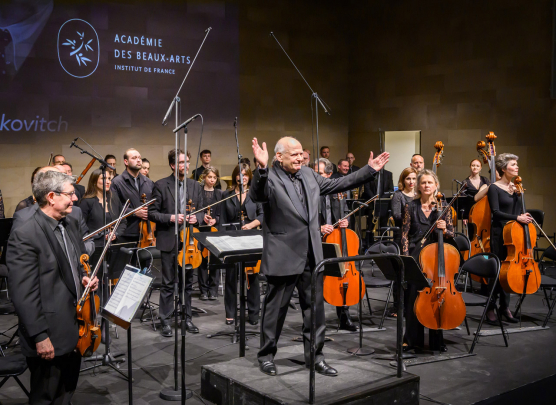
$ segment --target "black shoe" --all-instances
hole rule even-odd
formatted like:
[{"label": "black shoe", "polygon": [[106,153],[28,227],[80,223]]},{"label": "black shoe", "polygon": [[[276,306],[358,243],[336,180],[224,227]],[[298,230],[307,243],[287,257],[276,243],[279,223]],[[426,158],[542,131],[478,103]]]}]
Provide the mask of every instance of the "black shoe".
[{"label": "black shoe", "polygon": [[194,333],[199,333],[199,329],[193,324],[191,320],[189,320],[185,322],[187,332]]},{"label": "black shoe", "polygon": [[276,376],[277,374],[277,370],[274,362],[272,361],[265,361],[261,363],[260,362],[259,367],[261,372],[270,376]]},{"label": "black shoe", "polygon": [[408,352],[413,350],[415,354],[419,354],[423,352],[423,349],[419,347],[415,346],[409,346],[405,344],[402,347],[402,351],[404,352]]},{"label": "black shoe", "polygon": [[226,319],[226,325],[230,325],[234,324],[234,319]]},{"label": "black shoe", "polygon": [[354,332],[358,330],[357,326],[353,322],[350,317],[342,316],[341,318],[339,330],[345,330],[349,331]]},{"label": "black shoe", "polygon": [[509,309],[504,309],[506,310],[500,310],[500,314],[502,318],[503,318],[509,323],[519,323],[519,320],[515,318],[514,318]]},{"label": "black shoe", "polygon": [[212,295],[209,293],[208,298],[210,300],[217,300],[217,297]]},{"label": "black shoe", "polygon": [[170,337],[173,335],[173,331],[170,325],[169,324],[165,324],[162,326],[161,335],[165,337]]},{"label": "black shoe", "polygon": [[294,290],[292,294],[292,298],[299,298],[299,294],[297,290]]},{"label": "black shoe", "polygon": [[258,325],[259,321],[257,319],[253,320],[249,319],[251,320],[248,320],[249,324],[253,325],[254,326]]},{"label": "black shoe", "polygon": [[205,301],[209,299],[207,295],[208,294],[201,294],[199,298],[201,300]]},{"label": "black shoe", "polygon": [[338,374],[337,370],[330,366],[323,360],[321,360],[321,361],[315,364],[315,371],[325,376],[330,376],[334,377],[338,375]]},{"label": "black shoe", "polygon": [[439,349],[440,352],[443,353],[447,352],[448,350],[447,346],[445,345],[441,345]]}]

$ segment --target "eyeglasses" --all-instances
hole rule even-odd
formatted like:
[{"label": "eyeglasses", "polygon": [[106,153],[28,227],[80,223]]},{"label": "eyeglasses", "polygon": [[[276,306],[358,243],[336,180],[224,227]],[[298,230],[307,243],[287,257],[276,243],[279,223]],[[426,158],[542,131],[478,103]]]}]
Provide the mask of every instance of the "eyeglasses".
[{"label": "eyeglasses", "polygon": [[75,195],[76,195],[75,191],[71,191],[73,192],[55,192],[55,194],[59,194],[57,195],[63,194],[70,198],[70,199]]}]

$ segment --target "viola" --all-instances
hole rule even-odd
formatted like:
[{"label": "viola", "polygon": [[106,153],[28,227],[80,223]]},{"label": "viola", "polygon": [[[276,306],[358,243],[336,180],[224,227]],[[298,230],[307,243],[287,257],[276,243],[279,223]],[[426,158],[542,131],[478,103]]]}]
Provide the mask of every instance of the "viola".
[{"label": "viola", "polygon": [[[423,272],[432,282],[432,286],[419,291],[414,307],[415,314],[422,325],[433,330],[448,330],[459,326],[464,320],[466,313],[466,307],[461,294],[456,288],[454,280],[459,269],[460,259],[459,251],[454,246],[444,243],[443,230],[435,229],[438,241],[425,246],[420,252],[419,261]],[[435,228],[438,221],[444,217],[451,206],[446,206],[431,229]],[[442,208],[442,198],[438,196],[438,207]]]},{"label": "viola", "polygon": [[[537,237],[536,227],[532,223],[526,224],[522,224],[516,221],[509,221],[505,226],[503,230],[504,245],[507,246],[508,254],[506,258],[501,264],[499,281],[505,291],[520,294],[533,294],[539,289],[541,282],[541,274],[537,263],[534,259],[533,250],[535,248]],[[526,212],[525,206],[524,193],[525,190],[522,185],[522,180],[519,176],[514,179],[516,191],[520,197],[522,214]]]},{"label": "viola", "polygon": [[[100,306],[100,298],[92,291],[89,292],[87,293],[77,306],[77,320],[79,328],[79,338],[76,348],[83,357],[90,357],[98,348],[101,341],[101,331],[98,323],[97,316]],[[80,256],[80,261],[84,268],[86,274],[90,277],[89,255],[84,254]]]},{"label": "viola", "polygon": [[[342,263],[345,271],[343,277],[324,276],[323,289],[324,300],[334,306],[350,306],[358,304],[365,294],[366,288],[364,282],[356,268],[354,261]],[[356,256],[359,252],[360,241],[356,233],[350,229],[344,228],[337,228],[331,233],[324,236],[323,241],[327,243],[333,243],[339,245],[343,257]],[[337,198],[342,199],[344,196],[340,193]],[[338,226],[340,221],[334,225]]]},{"label": "viola", "polygon": [[[192,237],[193,233],[197,233],[200,231],[198,229],[193,227],[193,224],[187,223],[184,228],[180,233],[180,238],[184,245],[182,249],[178,255],[178,262],[181,266],[183,263],[183,258],[185,254],[185,265],[190,264],[194,268],[199,267],[202,262],[203,257],[201,252],[198,247],[198,242]],[[186,218],[190,212],[194,210],[194,207],[192,205],[192,200],[189,200],[186,209]]]},{"label": "viola", "polygon": [[[206,248],[204,248],[202,252],[203,259],[204,258],[206,258],[210,256],[210,253],[208,249]],[[206,215],[211,216],[211,210],[210,206],[209,206],[206,211]],[[219,230],[213,226],[212,226],[210,230],[210,232],[216,232]]]},{"label": "viola", "polygon": [[[468,226],[468,232],[471,244],[471,256],[480,253],[491,252],[490,240],[491,222],[491,211],[487,196],[485,196],[472,206],[469,213]],[[484,163],[488,163],[490,170],[490,180],[492,185],[496,180],[495,158],[496,154],[494,140],[498,137],[492,132],[486,135],[487,143],[480,141],[477,144],[477,150]],[[473,280],[488,284],[488,279],[472,275],[470,276]]]},{"label": "viola", "polygon": [[[139,248],[144,248],[152,246],[156,246],[156,239],[154,233],[156,229],[156,225],[154,222],[147,220],[140,220],[140,237],[138,245]],[[146,204],[146,193],[142,193],[141,200],[142,204]]]}]

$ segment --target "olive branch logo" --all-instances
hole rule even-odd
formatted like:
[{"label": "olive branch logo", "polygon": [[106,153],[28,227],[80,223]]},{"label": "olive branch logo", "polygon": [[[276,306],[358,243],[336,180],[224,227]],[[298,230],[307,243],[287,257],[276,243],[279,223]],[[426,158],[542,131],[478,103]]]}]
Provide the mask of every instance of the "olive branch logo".
[{"label": "olive branch logo", "polygon": [[[83,65],[87,66],[87,62],[92,62],[89,58],[85,57],[81,51],[83,48],[85,52],[86,51],[94,51],[90,45],[93,40],[94,39],[90,39],[86,44],[84,37],[84,32],[82,33],[76,31],[79,37],[80,38],[76,40],[66,39],[67,42],[65,42],[61,45],[70,46],[73,51],[70,54],[70,56],[75,56],[79,66]],[[76,45],[80,42],[79,46]]]}]

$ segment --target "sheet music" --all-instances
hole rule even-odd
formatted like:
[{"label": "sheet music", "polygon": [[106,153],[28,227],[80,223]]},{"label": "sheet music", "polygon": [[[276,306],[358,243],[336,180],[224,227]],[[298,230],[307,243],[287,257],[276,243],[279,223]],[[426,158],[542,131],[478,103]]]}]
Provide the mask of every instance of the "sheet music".
[{"label": "sheet music", "polygon": [[152,278],[148,276],[128,269],[135,269],[131,266],[127,265],[119,280],[113,293],[104,309],[126,322],[130,322],[141,304],[152,280]]},{"label": "sheet music", "polygon": [[214,246],[221,252],[246,250],[259,249],[263,249],[263,240],[262,235],[252,235],[248,236],[238,236],[234,237],[230,236],[208,237],[205,239]]}]

